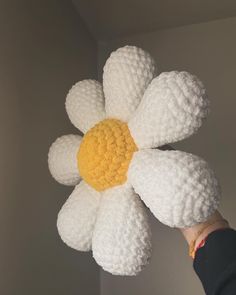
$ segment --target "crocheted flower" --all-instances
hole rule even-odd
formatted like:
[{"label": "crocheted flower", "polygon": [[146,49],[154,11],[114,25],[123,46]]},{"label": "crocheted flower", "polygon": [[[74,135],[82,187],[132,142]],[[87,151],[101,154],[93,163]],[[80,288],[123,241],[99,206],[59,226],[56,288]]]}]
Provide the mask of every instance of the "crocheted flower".
[{"label": "crocheted flower", "polygon": [[162,223],[172,227],[187,227],[206,220],[217,208],[219,201],[219,186],[213,172],[205,161],[194,155],[179,151],[160,150],[158,147],[184,139],[195,133],[208,113],[209,104],[203,84],[197,77],[185,72],[164,72],[157,76],[155,64],[151,56],[140,48],[128,45],[113,52],[105,64],[103,78],[103,88],[99,82],[92,80],[84,80],[75,84],[69,92],[66,99],[66,109],[71,122],[85,135],[66,135],[57,139],[51,146],[48,159],[50,172],[57,181],[64,185],[77,185],[59,213],[57,223],[59,233],[63,241],[72,248],[82,251],[88,251],[92,249],[94,258],[106,271],[120,275],[135,275],[147,264],[151,253],[151,236],[145,204]]}]

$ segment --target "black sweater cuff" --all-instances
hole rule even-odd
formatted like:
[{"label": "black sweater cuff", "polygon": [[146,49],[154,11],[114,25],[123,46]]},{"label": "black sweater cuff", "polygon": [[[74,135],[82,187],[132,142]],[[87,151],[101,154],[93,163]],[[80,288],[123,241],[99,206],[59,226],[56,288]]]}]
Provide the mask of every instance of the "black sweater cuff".
[{"label": "black sweater cuff", "polygon": [[194,269],[202,283],[202,284],[207,295],[227,295],[236,294],[236,231],[232,229],[224,229],[222,230],[217,230],[209,234],[203,247],[197,250],[195,258],[193,264]]}]

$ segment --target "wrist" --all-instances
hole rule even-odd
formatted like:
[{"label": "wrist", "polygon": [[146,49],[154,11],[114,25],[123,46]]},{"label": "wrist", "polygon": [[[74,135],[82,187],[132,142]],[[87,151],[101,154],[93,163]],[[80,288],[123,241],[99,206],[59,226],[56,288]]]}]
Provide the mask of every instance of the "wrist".
[{"label": "wrist", "polygon": [[190,249],[190,256],[194,257],[195,252],[199,244],[204,245],[204,243],[201,243],[210,233],[214,231],[219,229],[228,228],[229,226],[228,222],[224,219],[218,211],[216,211],[206,222],[200,223],[193,226],[194,227],[182,228],[180,229],[185,238],[189,245]]},{"label": "wrist", "polygon": [[229,227],[229,226],[228,222],[224,219],[223,219],[215,222],[204,229],[200,235],[196,238],[195,243],[194,250],[196,250],[196,249],[201,242],[202,240],[206,239],[208,235],[216,230],[227,228]]},{"label": "wrist", "polygon": [[191,227],[181,228],[180,229],[185,238],[189,245],[194,238],[195,238],[197,233],[204,228],[210,223],[212,223],[215,221],[219,220],[223,220],[223,218],[219,212],[217,210],[215,213],[211,215],[207,221],[202,223],[199,223]]}]

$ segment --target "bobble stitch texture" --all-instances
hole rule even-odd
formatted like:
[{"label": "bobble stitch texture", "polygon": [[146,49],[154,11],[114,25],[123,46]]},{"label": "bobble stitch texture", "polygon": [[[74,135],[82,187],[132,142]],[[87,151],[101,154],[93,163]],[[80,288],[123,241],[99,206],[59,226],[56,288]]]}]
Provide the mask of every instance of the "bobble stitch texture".
[{"label": "bobble stitch texture", "polygon": [[93,231],[96,219],[96,216],[100,200],[100,194],[93,189],[82,180],[76,187],[66,202],[61,209],[58,215],[57,224],[58,231],[62,239],[66,244],[74,249],[81,251],[87,251],[91,250],[91,247]]},{"label": "bobble stitch texture", "polygon": [[163,223],[171,227],[188,227],[200,222],[204,222],[217,208],[219,204],[220,192],[220,188],[217,180],[213,172],[206,161],[194,155],[188,153],[177,151],[143,150],[135,153],[129,168],[128,177],[133,186],[135,191],[150,209],[155,216]]},{"label": "bobble stitch texture", "polygon": [[102,266],[103,269],[115,275],[135,275],[141,271],[144,266],[148,264],[151,253],[151,229],[150,231],[148,216],[145,208],[138,195],[134,193],[133,189],[127,185],[119,186],[106,190],[102,198],[94,231],[93,239],[92,243],[93,255],[98,264]]},{"label": "bobble stitch texture", "polygon": [[102,191],[108,188],[125,183],[127,178],[126,173],[128,169],[130,161],[134,152],[137,148],[130,134],[127,124],[115,119],[107,119],[102,121],[89,130],[85,135],[80,146],[77,156],[78,162],[78,167],[81,177],[97,191]]},{"label": "bobble stitch texture", "polygon": [[58,138],[51,146],[49,150],[48,159],[49,169],[51,173],[55,180],[62,184],[67,185],[75,185],[79,183],[80,178],[76,163],[76,157],[82,138],[78,135],[65,135]]},{"label": "bobble stitch texture", "polygon": [[106,62],[103,75],[103,84],[106,101],[105,105],[107,116],[120,119],[121,120],[127,122],[138,106],[148,85],[154,77],[156,72],[155,62],[154,61],[150,54],[141,49],[134,46],[125,46],[113,52]]},{"label": "bobble stitch texture", "polygon": [[72,87],[68,94],[66,98],[66,110],[69,117],[73,125],[84,133],[88,131],[94,125],[105,118],[104,101],[104,96],[101,84],[97,81],[88,79],[89,80],[84,80],[77,83]]},{"label": "bobble stitch texture", "polygon": [[181,72],[173,71],[162,73],[153,80],[145,92],[144,96],[138,108],[129,123],[129,129],[136,143],[139,148],[146,148],[162,146],[162,145],[178,141],[190,136],[197,131],[202,124],[203,119],[206,117],[209,111],[209,103],[204,86],[200,80],[195,76],[187,72]]}]

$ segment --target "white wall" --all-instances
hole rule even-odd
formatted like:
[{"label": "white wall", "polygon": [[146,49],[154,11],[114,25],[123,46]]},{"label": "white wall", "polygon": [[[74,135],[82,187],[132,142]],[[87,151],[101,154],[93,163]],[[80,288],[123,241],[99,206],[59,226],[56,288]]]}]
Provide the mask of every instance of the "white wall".
[{"label": "white wall", "polygon": [[[220,179],[223,190],[223,197],[220,210],[230,222],[232,226],[236,227],[236,201],[235,194],[236,188],[235,175],[236,159],[235,155],[236,139],[235,131],[236,121],[235,111],[236,107],[236,60],[235,56],[236,48],[236,40],[235,36],[236,26],[236,18],[229,19],[159,31],[147,34],[134,36],[99,44],[99,72],[101,78],[102,67],[106,59],[112,50],[127,44],[139,46],[149,51],[157,61],[160,71],[181,70],[187,70],[199,76],[205,83],[211,100],[212,110],[208,120],[198,134],[182,142],[175,144],[176,148],[197,154],[208,160]],[[192,269],[191,261],[188,257],[186,244],[178,231],[165,227],[152,217],[151,221],[153,234],[153,254],[151,263],[138,277],[132,278],[114,277],[102,271],[101,276],[101,289],[102,295],[121,295],[142,294],[154,295],[158,294],[173,295],[199,295],[204,293],[200,284]]]},{"label": "white wall", "polygon": [[78,16],[70,1],[62,0],[50,0],[32,1],[28,0],[14,1],[0,0],[0,97],[0,127],[1,133],[0,156],[0,229],[1,233],[0,250],[0,294],[9,295],[66,295],[94,295],[99,294],[99,270],[91,257],[91,253],[86,254],[75,251],[64,245],[57,234],[56,221],[58,211],[72,190],[72,187],[64,187],[53,180],[48,171],[47,162],[48,148],[58,135],[77,132],[70,123],[64,108],[65,95],[73,83],[81,79],[90,77],[95,78],[97,69],[97,50],[95,42]]}]

